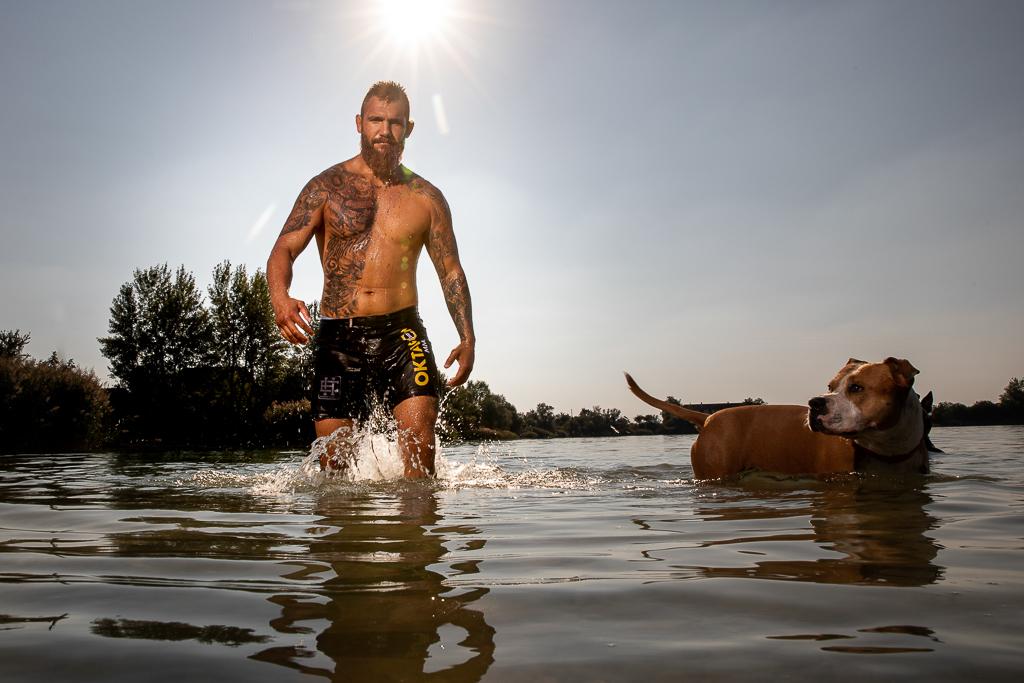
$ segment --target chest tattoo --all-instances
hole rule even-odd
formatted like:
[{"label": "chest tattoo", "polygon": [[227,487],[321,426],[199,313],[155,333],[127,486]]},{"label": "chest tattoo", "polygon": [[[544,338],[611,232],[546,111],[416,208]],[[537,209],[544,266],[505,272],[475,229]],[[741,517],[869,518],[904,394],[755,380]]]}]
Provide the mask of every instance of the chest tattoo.
[{"label": "chest tattoo", "polygon": [[323,299],[323,308],[334,316],[347,317],[355,312],[357,288],[364,270],[366,252],[369,245],[378,203],[377,191],[370,182],[356,175],[341,171],[332,173],[325,179],[328,191],[327,201],[325,205],[325,241],[323,261],[325,280]]}]

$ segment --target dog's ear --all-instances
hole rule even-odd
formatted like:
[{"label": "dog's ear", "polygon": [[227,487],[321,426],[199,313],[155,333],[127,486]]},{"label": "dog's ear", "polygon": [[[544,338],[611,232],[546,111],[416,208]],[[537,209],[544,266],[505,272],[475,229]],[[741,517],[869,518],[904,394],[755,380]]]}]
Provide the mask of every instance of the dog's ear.
[{"label": "dog's ear", "polygon": [[890,356],[883,361],[890,369],[897,385],[901,387],[908,388],[913,385],[915,375],[919,374],[919,371],[913,367],[911,363],[905,359],[898,359]]},{"label": "dog's ear", "polygon": [[933,403],[934,401],[933,392],[929,391],[921,400],[920,403],[925,414],[930,415],[933,409]]}]

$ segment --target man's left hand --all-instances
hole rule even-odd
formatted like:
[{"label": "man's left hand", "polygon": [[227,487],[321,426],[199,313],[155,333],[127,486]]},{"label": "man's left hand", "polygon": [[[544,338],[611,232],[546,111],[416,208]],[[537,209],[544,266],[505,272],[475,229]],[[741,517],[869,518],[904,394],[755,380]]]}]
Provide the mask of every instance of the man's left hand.
[{"label": "man's left hand", "polygon": [[454,387],[459,386],[467,381],[473,368],[475,357],[475,346],[474,342],[464,341],[453,349],[444,365],[445,370],[451,367],[454,362],[458,363],[458,371],[447,382],[447,387]]}]

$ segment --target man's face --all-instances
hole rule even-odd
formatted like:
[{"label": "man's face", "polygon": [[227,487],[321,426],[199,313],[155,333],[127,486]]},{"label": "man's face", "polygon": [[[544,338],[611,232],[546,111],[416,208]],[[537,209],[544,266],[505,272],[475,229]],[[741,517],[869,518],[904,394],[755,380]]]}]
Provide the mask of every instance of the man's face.
[{"label": "man's face", "polygon": [[409,121],[406,109],[401,102],[390,102],[374,97],[367,102],[361,115],[356,118],[357,129],[361,136],[361,155],[374,173],[380,178],[389,178],[394,175],[399,165],[404,148],[405,140],[412,131],[413,123]]}]

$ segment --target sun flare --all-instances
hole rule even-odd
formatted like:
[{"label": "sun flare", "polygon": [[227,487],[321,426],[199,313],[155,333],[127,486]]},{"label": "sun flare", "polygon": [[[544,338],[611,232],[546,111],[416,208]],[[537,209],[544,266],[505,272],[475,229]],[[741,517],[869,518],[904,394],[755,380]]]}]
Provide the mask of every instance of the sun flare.
[{"label": "sun flare", "polygon": [[391,37],[398,47],[407,50],[416,50],[425,44],[442,37],[449,25],[454,14],[453,0],[377,0],[377,14],[378,28]]},{"label": "sun flare", "polygon": [[439,130],[445,135],[450,128],[440,95],[454,68],[460,82],[468,84],[479,94],[486,96],[473,68],[481,53],[484,31],[498,23],[496,17],[481,12],[466,0],[371,0],[344,13],[343,20],[350,27],[355,27],[354,42],[351,46],[359,56],[359,70],[371,71],[374,79],[383,77],[394,78],[416,91],[421,86],[435,92],[433,102]]}]

